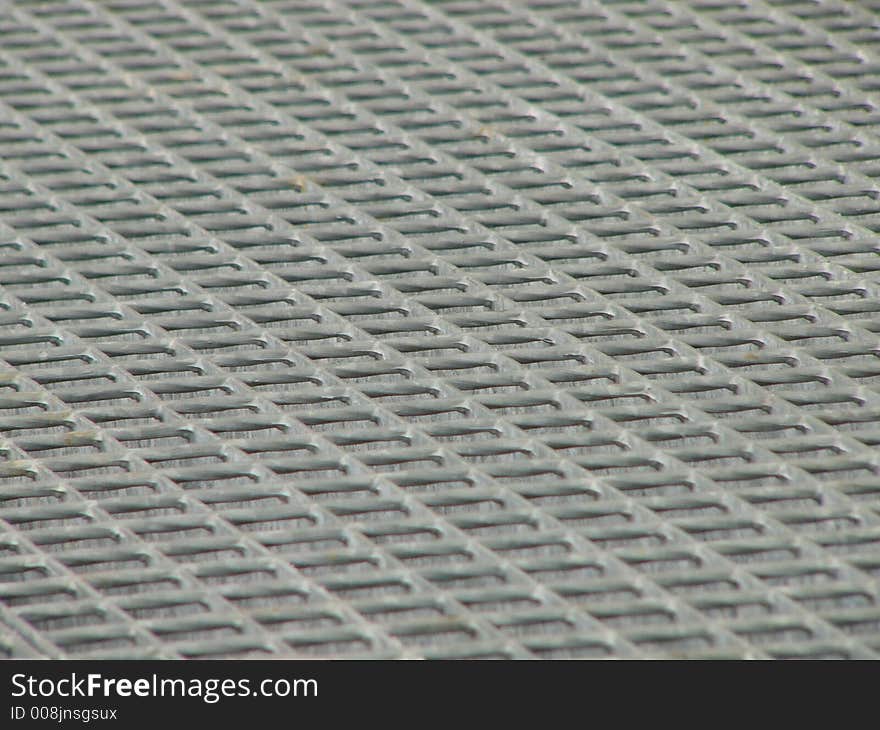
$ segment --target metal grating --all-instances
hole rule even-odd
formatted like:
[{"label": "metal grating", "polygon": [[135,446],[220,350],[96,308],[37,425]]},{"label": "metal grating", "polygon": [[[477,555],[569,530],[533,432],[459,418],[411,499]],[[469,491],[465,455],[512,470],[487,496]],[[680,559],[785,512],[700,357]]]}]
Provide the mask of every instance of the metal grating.
[{"label": "metal grating", "polygon": [[880,2],[824,0],[448,0],[6,0],[0,4],[0,626],[0,655],[61,657],[878,657],[880,640]]}]

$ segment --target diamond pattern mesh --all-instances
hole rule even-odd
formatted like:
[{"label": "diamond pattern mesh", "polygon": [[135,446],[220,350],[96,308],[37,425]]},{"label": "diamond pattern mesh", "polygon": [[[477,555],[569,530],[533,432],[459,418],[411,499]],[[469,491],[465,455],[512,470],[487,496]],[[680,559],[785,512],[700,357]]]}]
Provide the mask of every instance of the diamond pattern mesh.
[{"label": "diamond pattern mesh", "polygon": [[880,3],[830,0],[448,0],[6,0],[0,14],[0,656],[127,658],[299,657],[876,657],[880,649],[880,243]]}]

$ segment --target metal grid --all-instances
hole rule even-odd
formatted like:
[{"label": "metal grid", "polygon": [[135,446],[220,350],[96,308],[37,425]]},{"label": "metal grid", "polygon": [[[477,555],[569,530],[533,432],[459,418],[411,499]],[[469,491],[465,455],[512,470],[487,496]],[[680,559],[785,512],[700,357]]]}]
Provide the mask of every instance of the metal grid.
[{"label": "metal grid", "polygon": [[876,657],[880,649],[880,247],[880,3],[800,0],[489,0],[7,0],[0,5],[0,625],[0,655],[60,657]]}]

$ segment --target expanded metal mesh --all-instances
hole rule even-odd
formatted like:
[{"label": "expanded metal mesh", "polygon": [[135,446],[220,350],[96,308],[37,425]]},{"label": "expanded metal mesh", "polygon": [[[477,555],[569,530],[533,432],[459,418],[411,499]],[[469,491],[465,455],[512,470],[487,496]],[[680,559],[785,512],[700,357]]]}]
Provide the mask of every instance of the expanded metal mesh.
[{"label": "expanded metal mesh", "polygon": [[880,649],[880,110],[880,3],[827,0],[449,0],[4,0],[0,15],[0,654],[12,657],[876,657]]}]

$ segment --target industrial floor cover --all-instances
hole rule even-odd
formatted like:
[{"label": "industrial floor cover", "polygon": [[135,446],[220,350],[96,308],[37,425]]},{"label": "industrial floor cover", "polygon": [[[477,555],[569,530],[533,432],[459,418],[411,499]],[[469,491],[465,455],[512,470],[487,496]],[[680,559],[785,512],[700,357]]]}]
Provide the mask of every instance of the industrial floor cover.
[{"label": "industrial floor cover", "polygon": [[204,658],[224,657],[507,658],[613,657],[877,658],[880,640],[880,1],[810,0],[3,0],[0,4],[0,655],[7,657]]}]

